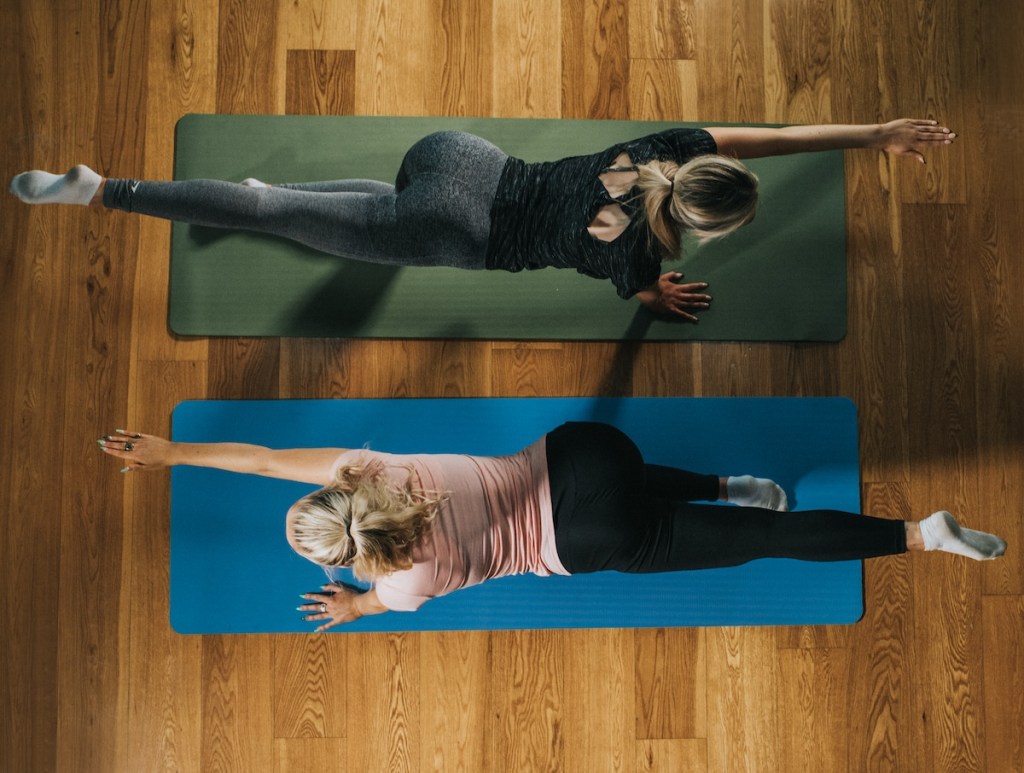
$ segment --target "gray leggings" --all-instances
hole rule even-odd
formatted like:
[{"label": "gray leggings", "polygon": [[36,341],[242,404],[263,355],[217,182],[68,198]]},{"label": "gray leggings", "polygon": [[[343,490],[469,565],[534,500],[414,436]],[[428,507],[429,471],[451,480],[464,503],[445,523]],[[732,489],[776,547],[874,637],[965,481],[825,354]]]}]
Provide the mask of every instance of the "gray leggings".
[{"label": "gray leggings", "polygon": [[197,225],[264,232],[288,238],[326,253],[382,264],[421,266],[450,266],[469,269],[484,269],[492,203],[507,156],[493,144],[467,133],[447,131],[432,134],[419,141],[405,154],[395,186],[372,180],[346,180],[274,185],[268,188],[249,187],[236,183],[211,180],[164,182],[108,179],[103,194],[104,206]]}]

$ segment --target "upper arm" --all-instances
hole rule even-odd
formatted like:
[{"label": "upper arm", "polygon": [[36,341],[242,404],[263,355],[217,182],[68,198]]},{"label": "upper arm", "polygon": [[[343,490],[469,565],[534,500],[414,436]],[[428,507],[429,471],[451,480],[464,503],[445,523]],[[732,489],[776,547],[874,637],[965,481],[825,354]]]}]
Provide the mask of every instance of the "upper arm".
[{"label": "upper arm", "polygon": [[719,153],[741,159],[764,157],[779,154],[780,133],[778,129],[766,127],[733,126],[731,127],[709,127],[705,129],[715,140]]},{"label": "upper arm", "polygon": [[270,477],[290,480],[322,486],[328,485],[333,482],[335,462],[347,449],[337,448],[298,448],[276,450],[268,449],[259,474]]}]

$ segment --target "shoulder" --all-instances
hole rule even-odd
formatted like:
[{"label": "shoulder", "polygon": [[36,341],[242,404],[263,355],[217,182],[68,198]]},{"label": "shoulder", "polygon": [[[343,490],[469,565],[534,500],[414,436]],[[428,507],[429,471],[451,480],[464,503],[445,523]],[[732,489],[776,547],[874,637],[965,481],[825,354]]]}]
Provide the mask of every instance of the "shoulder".
[{"label": "shoulder", "polygon": [[699,155],[716,153],[718,149],[714,138],[708,131],[702,128],[675,127],[641,137],[620,146],[630,155],[635,163],[644,163],[653,159],[664,160],[671,160],[681,163]]}]

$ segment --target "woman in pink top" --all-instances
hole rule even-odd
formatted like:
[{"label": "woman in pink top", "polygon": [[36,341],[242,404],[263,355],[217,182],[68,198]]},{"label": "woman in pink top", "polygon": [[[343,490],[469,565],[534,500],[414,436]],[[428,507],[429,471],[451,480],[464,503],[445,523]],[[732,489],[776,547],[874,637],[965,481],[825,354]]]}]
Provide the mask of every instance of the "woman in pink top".
[{"label": "woman in pink top", "polygon": [[[311,483],[323,487],[293,504],[286,517],[287,538],[294,551],[324,567],[351,567],[358,577],[375,582],[367,593],[333,582],[299,608],[306,620],[322,622],[318,630],[388,610],[413,611],[430,599],[498,577],[527,572],[540,575],[585,573],[606,570],[641,573],[729,566],[768,556],[820,561],[853,560],[918,550],[942,550],[981,560],[1001,556],[1007,545],[997,536],[962,528],[948,512],[940,511],[917,523],[827,510],[787,513],[786,494],[774,482],[749,476],[722,478],[646,463],[629,437],[608,424],[566,423],[512,456],[487,457],[447,454],[394,455],[380,452],[332,448],[276,450],[240,443],[175,443],[154,436],[118,431],[99,440],[102,450],[127,462],[124,471],[154,469],[183,463]],[[730,501],[735,508],[694,504],[694,500]]]}]

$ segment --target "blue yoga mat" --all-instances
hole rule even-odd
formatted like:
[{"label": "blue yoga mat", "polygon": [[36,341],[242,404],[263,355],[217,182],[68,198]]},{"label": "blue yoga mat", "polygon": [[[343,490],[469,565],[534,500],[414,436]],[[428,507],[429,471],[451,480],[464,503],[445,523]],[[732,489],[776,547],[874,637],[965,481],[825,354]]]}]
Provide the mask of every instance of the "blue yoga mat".
[{"label": "blue yoga mat", "polygon": [[[497,455],[515,452],[566,420],[604,421],[622,428],[635,440],[649,462],[724,475],[750,473],[775,479],[787,490],[793,509],[832,508],[856,512],[860,510],[856,408],[841,398],[482,398],[470,399],[306,400],[280,401],[193,401],[180,404],[173,414],[173,439],[192,442],[241,441],[276,447],[364,447],[397,453],[438,452]],[[861,562],[816,563],[782,559],[765,559],[732,568],[633,576],[611,572],[569,577],[518,576],[494,580],[429,602],[415,613],[388,612],[331,629],[338,632],[751,625],[836,624],[856,622],[863,613]],[[323,571],[291,551],[284,536],[284,514],[292,502],[312,490],[311,486],[199,468],[177,467],[171,472],[171,625],[180,633],[308,632],[315,628],[295,611],[301,593],[317,590],[326,580]]]}]

